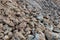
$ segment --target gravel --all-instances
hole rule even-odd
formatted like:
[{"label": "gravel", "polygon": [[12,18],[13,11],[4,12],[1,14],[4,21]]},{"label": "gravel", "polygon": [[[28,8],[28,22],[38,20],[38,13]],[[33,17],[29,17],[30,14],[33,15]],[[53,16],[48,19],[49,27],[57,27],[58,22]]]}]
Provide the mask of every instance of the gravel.
[{"label": "gravel", "polygon": [[0,0],[0,40],[60,40],[60,35],[59,37],[60,33],[60,0]]}]

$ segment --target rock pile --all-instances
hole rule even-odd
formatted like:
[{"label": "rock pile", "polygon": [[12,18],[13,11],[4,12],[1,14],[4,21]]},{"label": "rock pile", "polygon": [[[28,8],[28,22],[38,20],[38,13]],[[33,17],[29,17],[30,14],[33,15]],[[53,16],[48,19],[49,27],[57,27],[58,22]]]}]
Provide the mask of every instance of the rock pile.
[{"label": "rock pile", "polygon": [[0,40],[60,40],[60,35],[59,37],[60,33],[60,0],[0,0]]}]

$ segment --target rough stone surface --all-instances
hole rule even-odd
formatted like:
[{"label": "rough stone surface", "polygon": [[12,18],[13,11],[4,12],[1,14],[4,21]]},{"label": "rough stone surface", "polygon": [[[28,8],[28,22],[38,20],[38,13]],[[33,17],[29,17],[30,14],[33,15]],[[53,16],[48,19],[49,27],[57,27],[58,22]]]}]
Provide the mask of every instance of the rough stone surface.
[{"label": "rough stone surface", "polygon": [[0,40],[60,40],[60,35],[59,37],[60,33],[60,0],[0,0]]}]

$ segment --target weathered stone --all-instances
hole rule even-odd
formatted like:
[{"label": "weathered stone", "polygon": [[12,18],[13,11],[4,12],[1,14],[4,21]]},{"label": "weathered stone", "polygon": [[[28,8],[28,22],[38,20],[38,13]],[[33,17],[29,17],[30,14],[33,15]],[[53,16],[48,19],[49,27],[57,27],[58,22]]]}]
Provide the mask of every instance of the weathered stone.
[{"label": "weathered stone", "polygon": [[0,39],[5,35],[2,33],[0,33]]},{"label": "weathered stone", "polygon": [[22,39],[26,39],[24,35],[23,37],[23,34],[20,32],[16,32],[16,34],[15,35],[20,37]]},{"label": "weathered stone", "polygon": [[37,20],[38,18],[41,22],[43,19],[43,15],[40,13],[41,14],[37,15]]},{"label": "weathered stone", "polygon": [[0,0],[0,40],[60,40],[60,35],[59,37],[60,33],[59,35],[60,31],[60,1],[58,0]]},{"label": "weathered stone", "polygon": [[56,27],[56,29],[55,27],[53,31],[60,33],[60,29]]},{"label": "weathered stone", "polygon": [[59,34],[49,31],[45,31],[45,34],[48,40],[58,40]]},{"label": "weathered stone", "polygon": [[8,34],[9,37],[12,37],[13,35],[12,31],[11,33],[10,31]]},{"label": "weathered stone", "polygon": [[5,40],[9,40],[9,36],[7,35],[6,35],[2,38]]}]

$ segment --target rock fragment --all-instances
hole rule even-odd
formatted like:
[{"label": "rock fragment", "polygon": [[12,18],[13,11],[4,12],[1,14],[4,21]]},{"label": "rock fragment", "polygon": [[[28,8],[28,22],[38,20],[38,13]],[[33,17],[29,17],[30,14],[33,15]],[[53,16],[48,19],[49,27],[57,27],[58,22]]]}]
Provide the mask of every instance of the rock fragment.
[{"label": "rock fragment", "polygon": [[5,35],[3,39],[5,40],[9,40],[9,36],[7,35]]}]

